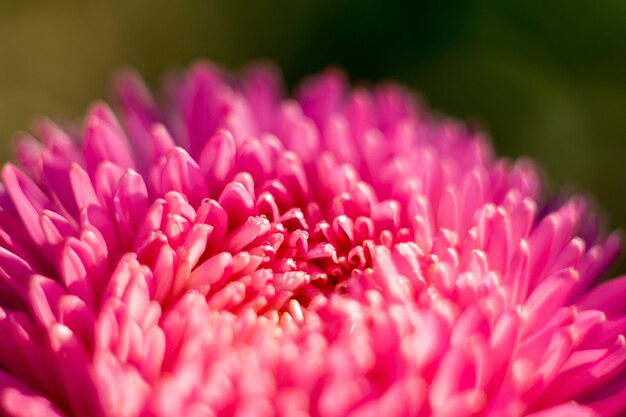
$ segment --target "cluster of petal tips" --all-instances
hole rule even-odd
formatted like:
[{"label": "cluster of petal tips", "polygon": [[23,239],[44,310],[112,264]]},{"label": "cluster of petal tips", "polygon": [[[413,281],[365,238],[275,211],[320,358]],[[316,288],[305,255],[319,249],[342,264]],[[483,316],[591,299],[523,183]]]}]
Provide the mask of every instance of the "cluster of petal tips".
[{"label": "cluster of petal tips", "polygon": [[251,416],[268,417],[532,416],[539,417],[623,416],[626,411],[626,278],[599,281],[620,251],[619,236],[603,234],[589,202],[580,196],[542,201],[541,181],[531,162],[497,159],[482,134],[461,123],[433,116],[420,107],[411,93],[395,85],[351,89],[341,72],[334,69],[305,81],[292,98],[284,98],[280,79],[270,65],[256,65],[236,77],[203,61],[187,71],[166,76],[162,97],[156,100],[136,74],[127,70],[116,79],[117,115],[103,103],[93,105],[82,128],[40,121],[36,139],[24,134],[16,150],[17,165],[4,165],[0,193],[0,415],[15,417]]}]

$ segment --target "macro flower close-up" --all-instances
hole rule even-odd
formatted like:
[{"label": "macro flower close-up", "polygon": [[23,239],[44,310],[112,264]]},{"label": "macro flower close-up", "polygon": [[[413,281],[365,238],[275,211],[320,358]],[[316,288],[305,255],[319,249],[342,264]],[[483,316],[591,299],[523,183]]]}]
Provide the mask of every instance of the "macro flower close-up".
[{"label": "macro flower close-up", "polygon": [[92,104],[81,125],[40,119],[33,135],[19,136],[14,163],[5,163],[0,178],[0,415],[15,417],[251,416],[318,417],[434,416],[544,417],[623,416],[626,411],[626,277],[603,279],[622,249],[619,236],[603,229],[592,200],[583,195],[550,195],[532,160],[507,160],[496,155],[484,133],[469,124],[431,113],[410,90],[392,83],[353,87],[345,73],[335,67],[303,80],[292,94],[287,94],[277,67],[257,63],[236,74],[203,60],[182,71],[169,73],[158,93],[152,93],[134,70],[123,70],[114,79],[115,101]]}]

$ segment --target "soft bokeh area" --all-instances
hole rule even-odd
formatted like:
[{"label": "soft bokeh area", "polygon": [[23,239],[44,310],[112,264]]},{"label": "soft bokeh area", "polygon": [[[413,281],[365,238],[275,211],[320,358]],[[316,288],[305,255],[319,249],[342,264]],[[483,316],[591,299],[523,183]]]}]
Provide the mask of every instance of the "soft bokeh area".
[{"label": "soft bokeh area", "polygon": [[77,119],[94,98],[108,98],[107,85],[114,70],[127,63],[135,67],[155,86],[164,69],[186,65],[197,57],[205,57],[235,69],[252,60],[266,57],[280,64],[290,87],[297,80],[332,63],[343,67],[357,83],[392,78],[421,91],[432,108],[473,122],[488,130],[499,153],[512,156],[529,155],[545,167],[553,186],[566,185],[593,193],[609,214],[611,227],[626,227],[625,163],[626,159],[626,2],[619,0],[592,2],[557,0],[549,2],[489,1],[424,2],[328,1],[223,1],[119,0],[106,2],[63,0],[0,1],[0,131],[2,159],[7,159],[13,133],[28,129],[35,115]]}]

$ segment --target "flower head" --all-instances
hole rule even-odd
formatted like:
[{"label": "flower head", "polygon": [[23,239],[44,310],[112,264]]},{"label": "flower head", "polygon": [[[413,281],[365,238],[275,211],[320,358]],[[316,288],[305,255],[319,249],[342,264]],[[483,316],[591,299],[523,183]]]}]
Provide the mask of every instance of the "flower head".
[{"label": "flower head", "polygon": [[538,175],[530,162],[496,159],[483,135],[459,123],[431,116],[414,102],[412,94],[395,85],[350,89],[341,73],[333,69],[305,82],[294,99],[283,98],[281,84],[272,68],[258,65],[235,79],[207,62],[166,79],[165,99],[158,102],[133,72],[122,73],[116,84],[120,120],[104,103],[92,106],[82,131],[41,121],[37,140],[24,137],[17,150],[20,167],[4,165],[0,197],[0,414],[11,416],[294,416],[407,416],[496,417],[619,416],[626,412],[626,278],[596,283],[620,250],[619,238],[600,234],[593,211],[582,196],[543,204]]}]

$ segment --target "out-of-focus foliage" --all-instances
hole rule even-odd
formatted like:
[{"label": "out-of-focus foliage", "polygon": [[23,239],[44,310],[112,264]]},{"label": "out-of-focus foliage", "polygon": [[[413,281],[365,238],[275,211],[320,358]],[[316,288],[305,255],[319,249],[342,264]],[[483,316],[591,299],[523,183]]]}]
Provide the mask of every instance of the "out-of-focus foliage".
[{"label": "out-of-focus foliage", "polygon": [[28,128],[35,114],[44,114],[56,118],[77,118],[93,98],[108,98],[106,87],[111,73],[122,64],[134,65],[154,86],[163,69],[185,65],[197,57],[205,57],[235,68],[260,57],[278,61],[290,83],[331,63],[343,66],[358,83],[390,78],[406,83],[425,94],[431,107],[477,123],[489,131],[499,152],[513,156],[529,155],[545,166],[555,186],[564,182],[594,193],[608,212],[614,227],[626,227],[626,83],[626,2],[619,0],[589,1],[554,0],[546,2],[481,0],[445,2],[338,1],[322,0],[223,1],[117,0],[109,2],[68,0],[9,0],[0,2],[0,135],[4,157],[13,132]]}]

